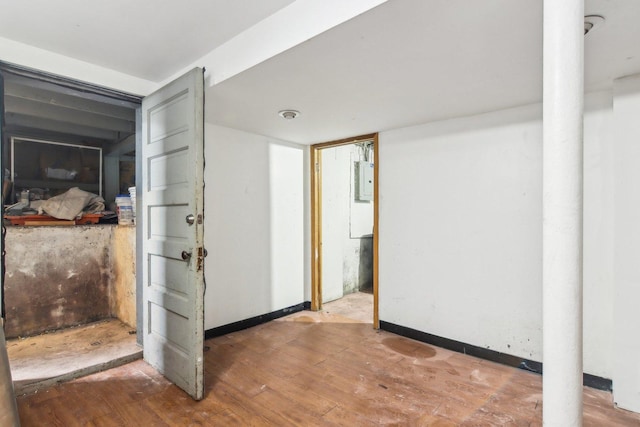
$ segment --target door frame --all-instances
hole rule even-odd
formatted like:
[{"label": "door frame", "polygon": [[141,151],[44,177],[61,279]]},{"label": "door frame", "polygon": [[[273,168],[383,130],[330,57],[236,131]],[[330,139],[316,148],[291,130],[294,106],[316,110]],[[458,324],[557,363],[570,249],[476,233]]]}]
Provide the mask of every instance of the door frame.
[{"label": "door frame", "polygon": [[373,253],[373,327],[379,330],[379,315],[378,311],[379,297],[379,276],[378,272],[379,260],[379,163],[379,147],[378,134],[374,133],[322,143],[315,144],[310,147],[311,195],[311,310],[318,311],[322,309],[322,251],[320,245],[322,241],[322,164],[321,152],[324,149],[347,145],[369,140],[373,140],[374,148],[374,183]]}]

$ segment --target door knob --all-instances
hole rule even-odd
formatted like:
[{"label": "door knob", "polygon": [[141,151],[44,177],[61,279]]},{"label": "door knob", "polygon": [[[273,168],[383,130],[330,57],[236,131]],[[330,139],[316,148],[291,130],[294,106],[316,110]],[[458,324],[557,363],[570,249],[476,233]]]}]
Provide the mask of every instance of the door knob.
[{"label": "door knob", "polygon": [[181,255],[182,259],[186,261],[187,260],[191,258],[192,254],[191,252],[183,251],[182,251]]},{"label": "door knob", "polygon": [[188,214],[185,219],[188,225],[193,225],[195,221],[195,218],[193,214]]}]

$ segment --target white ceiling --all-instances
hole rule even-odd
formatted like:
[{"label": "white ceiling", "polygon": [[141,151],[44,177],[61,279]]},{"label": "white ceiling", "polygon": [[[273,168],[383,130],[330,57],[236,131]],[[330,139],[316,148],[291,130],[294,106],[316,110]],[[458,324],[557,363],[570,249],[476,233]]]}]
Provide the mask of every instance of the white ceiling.
[{"label": "white ceiling", "polygon": [[161,81],[250,27],[294,1],[294,0],[193,0],[182,1],[160,0],[114,0],[102,1],[68,0],[61,1],[41,0],[16,1],[0,0],[2,11],[0,15],[0,36],[152,81]]},{"label": "white ceiling", "polygon": [[[392,0],[346,23],[212,88],[208,96],[208,120],[227,126],[304,143],[322,142],[410,125],[491,111],[540,101],[542,94],[542,1],[522,0]],[[593,0],[586,3],[587,14],[601,14],[606,17],[605,23],[585,38],[587,90],[609,88],[613,78],[640,72],[640,3],[636,0]],[[301,110],[303,116],[293,121],[285,121],[277,116],[277,111],[286,108]]]},{"label": "white ceiling", "polygon": [[[542,90],[542,0],[390,0],[373,9],[216,85],[207,88],[206,98],[207,120],[222,125],[300,143],[315,143],[437,120],[485,112],[540,101]],[[86,0],[66,0],[62,3],[43,0],[17,1],[0,0],[4,9],[0,19],[0,36],[46,49],[153,81],[161,81],[259,21],[289,4],[291,0],[194,0],[187,2],[145,0],[94,2],[88,8]],[[640,72],[640,0],[587,0],[586,13],[603,15],[607,22],[585,38],[587,90],[608,89],[614,78]],[[300,110],[303,116],[293,121],[282,120],[276,113],[285,107]]]}]

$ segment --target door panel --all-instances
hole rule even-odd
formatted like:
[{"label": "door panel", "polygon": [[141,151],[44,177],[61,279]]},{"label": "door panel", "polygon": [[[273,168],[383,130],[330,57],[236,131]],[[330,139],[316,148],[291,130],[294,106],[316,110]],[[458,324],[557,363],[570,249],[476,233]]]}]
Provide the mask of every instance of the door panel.
[{"label": "door panel", "polygon": [[[203,70],[197,68],[142,100],[142,168],[143,290],[144,359],[198,401],[203,398],[203,295],[204,291],[203,274]],[[191,224],[186,221],[189,215],[197,219]]]}]

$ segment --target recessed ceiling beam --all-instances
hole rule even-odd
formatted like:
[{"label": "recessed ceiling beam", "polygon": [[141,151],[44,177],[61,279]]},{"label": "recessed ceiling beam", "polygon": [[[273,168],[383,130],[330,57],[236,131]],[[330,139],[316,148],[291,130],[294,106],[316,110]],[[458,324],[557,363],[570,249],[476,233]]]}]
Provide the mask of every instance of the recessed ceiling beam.
[{"label": "recessed ceiling beam", "polygon": [[72,135],[83,136],[88,138],[92,138],[112,141],[120,139],[123,136],[117,132],[66,122],[60,122],[55,120],[14,113],[5,113],[5,122],[8,130],[15,128],[32,129],[42,131],[46,131]]},{"label": "recessed ceiling beam", "polygon": [[5,96],[61,107],[74,110],[82,111],[119,119],[135,122],[135,110],[130,108],[123,107],[83,98],[77,96],[69,95],[25,85],[8,82],[5,86]]},{"label": "recessed ceiling beam", "polygon": [[40,120],[40,118],[65,123],[75,124],[87,127],[92,127],[104,130],[127,133],[135,133],[135,122],[106,116],[84,111],[52,105],[11,96],[5,96],[5,112],[34,117],[34,121]]}]

